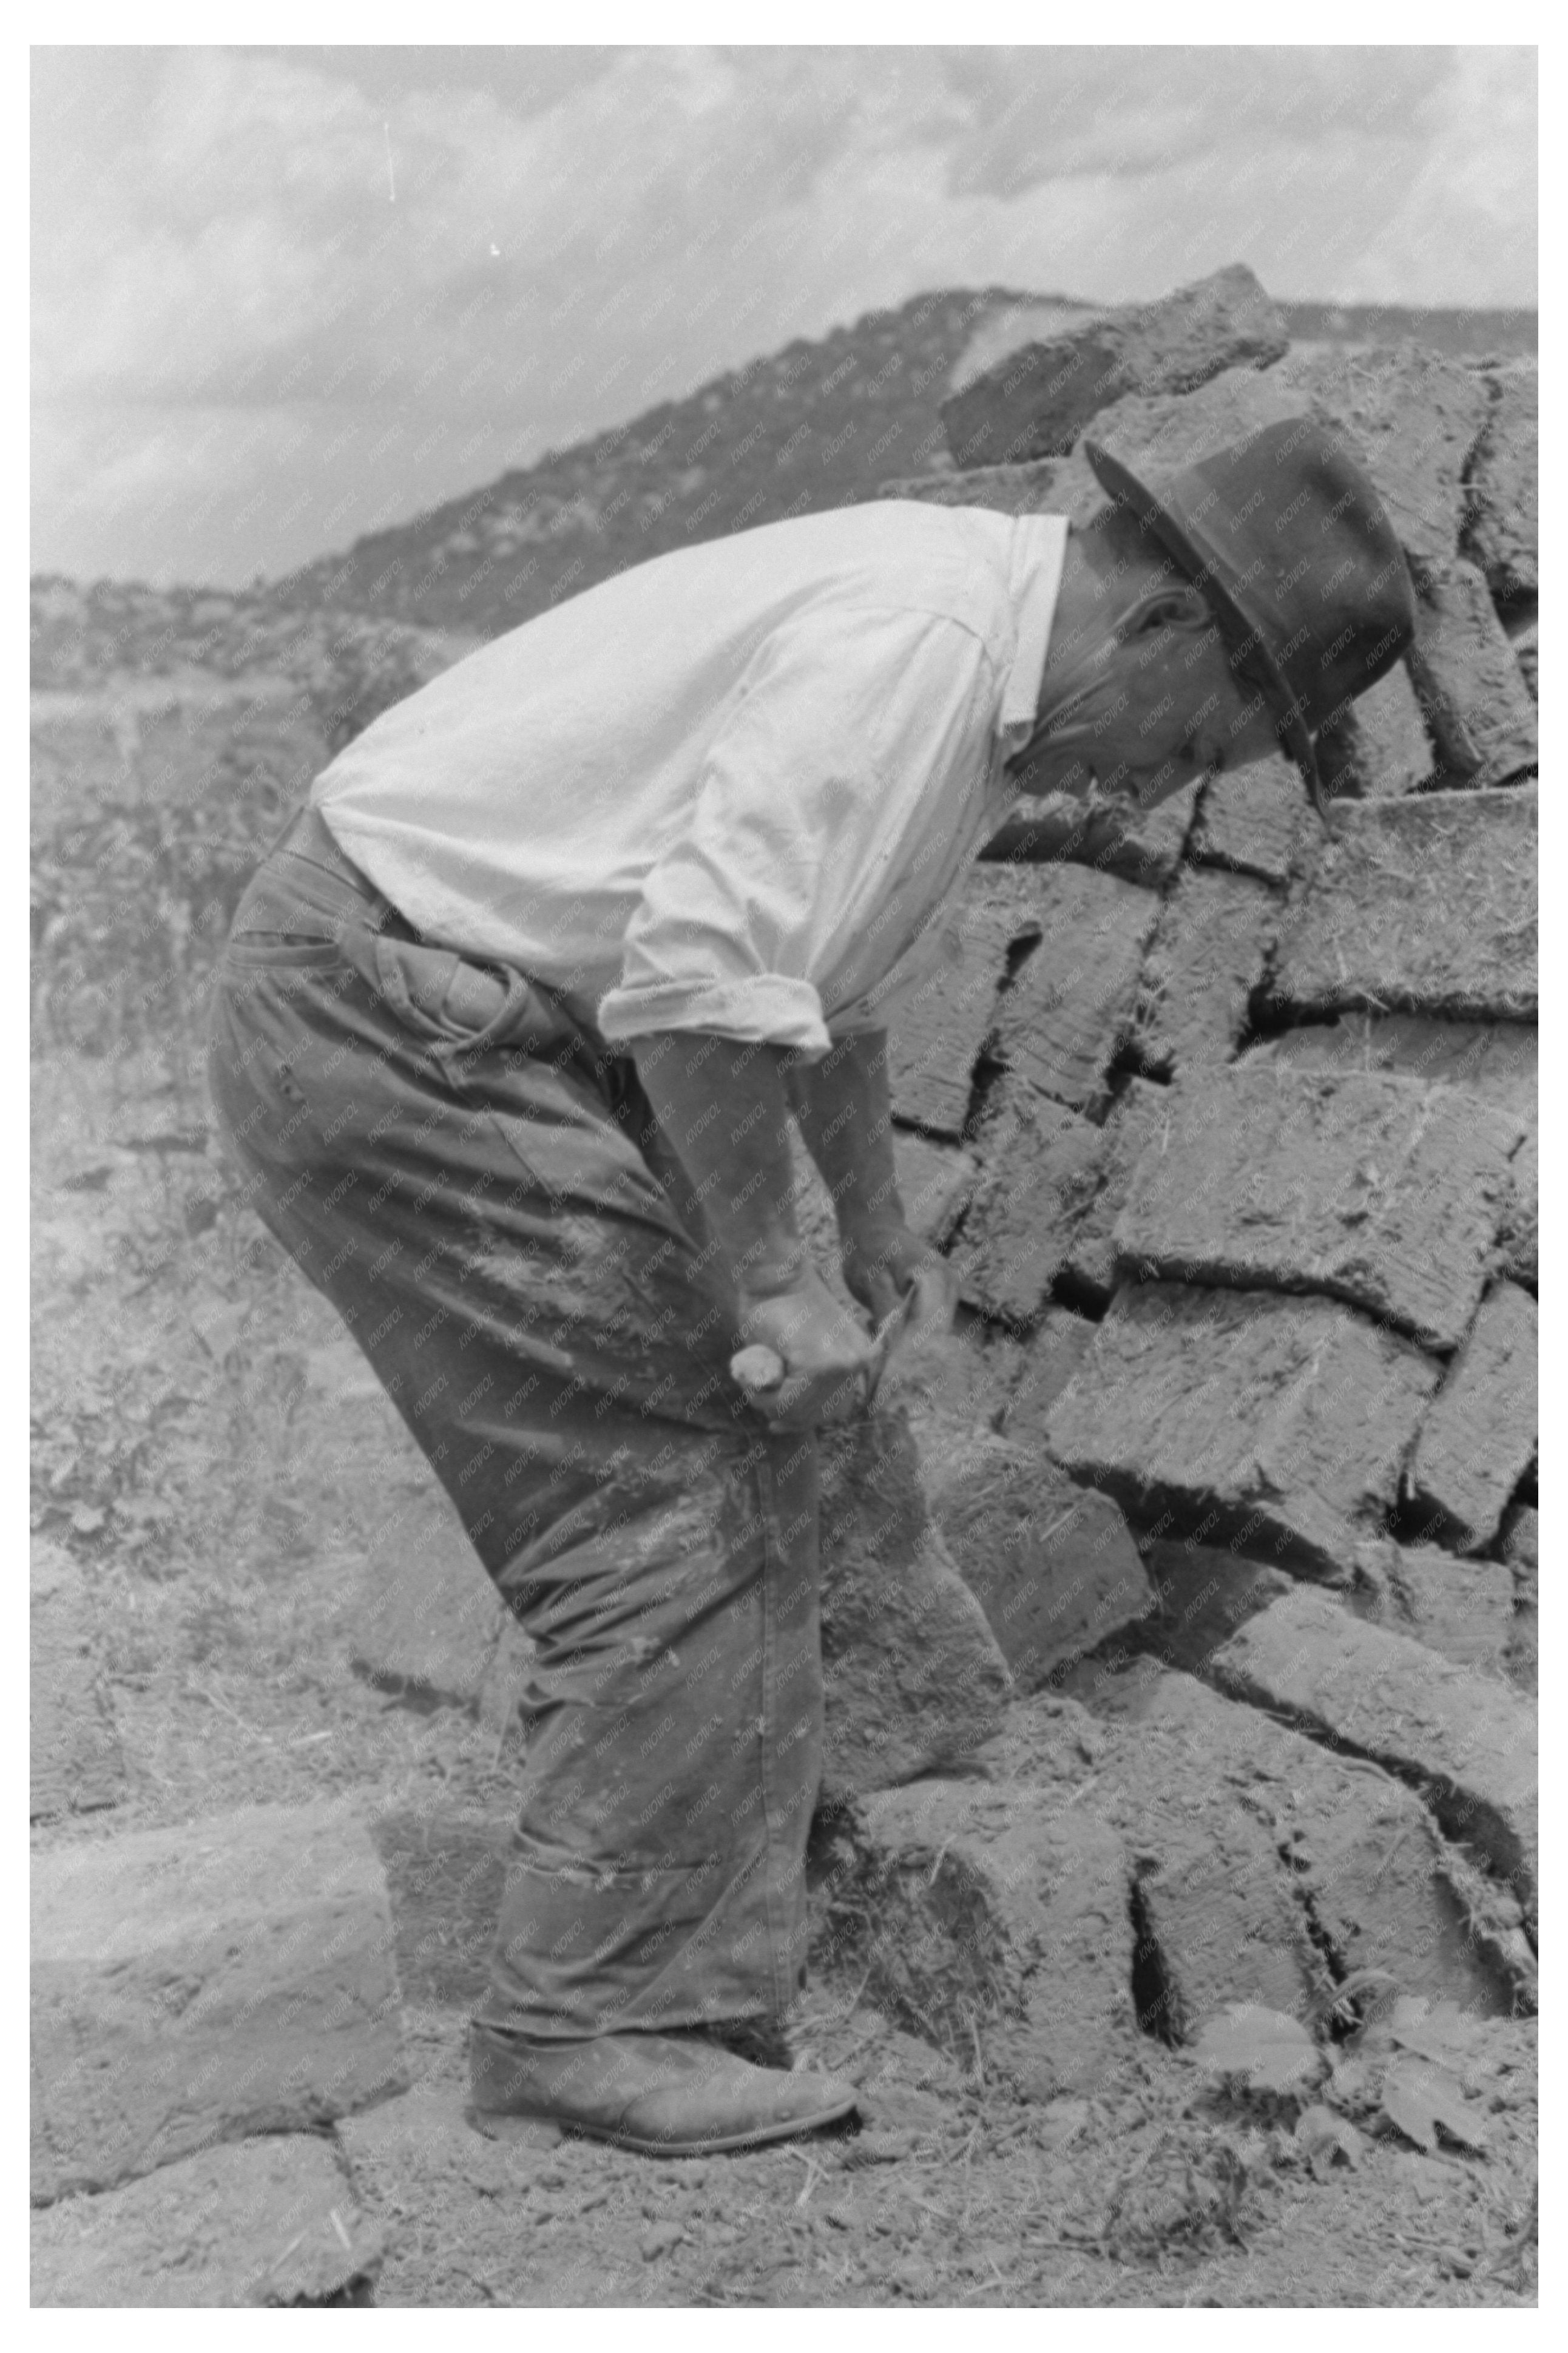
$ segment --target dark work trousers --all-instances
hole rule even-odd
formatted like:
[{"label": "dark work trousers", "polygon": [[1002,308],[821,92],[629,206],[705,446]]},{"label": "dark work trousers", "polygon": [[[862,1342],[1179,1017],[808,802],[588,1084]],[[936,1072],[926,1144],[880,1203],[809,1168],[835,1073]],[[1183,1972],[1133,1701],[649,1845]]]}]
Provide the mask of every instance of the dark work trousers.
[{"label": "dark work trousers", "polygon": [[526,977],[421,943],[307,811],[270,855],[241,901],[216,993],[209,1071],[215,1105],[259,1217],[342,1316],[455,1504],[483,1566],[537,1647],[522,1708],[527,1746],[519,1820],[482,2019],[533,2036],[561,2038],[781,2015],[805,1978],[804,1854],[822,1765],[816,1443],[808,1432],[770,1433],[729,1380],[734,1303],[700,1212],[626,1058]]}]

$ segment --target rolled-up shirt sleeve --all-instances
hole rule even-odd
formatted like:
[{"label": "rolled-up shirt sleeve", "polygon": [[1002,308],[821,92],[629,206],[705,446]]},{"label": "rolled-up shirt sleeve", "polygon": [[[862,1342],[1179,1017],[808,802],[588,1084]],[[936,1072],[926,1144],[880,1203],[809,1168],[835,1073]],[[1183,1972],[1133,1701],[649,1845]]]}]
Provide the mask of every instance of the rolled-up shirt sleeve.
[{"label": "rolled-up shirt sleeve", "polygon": [[821,988],[868,941],[856,990],[870,988],[900,958],[940,885],[941,845],[953,820],[945,800],[984,768],[994,728],[996,684],[985,644],[960,621],[918,609],[843,608],[805,616],[771,633],[748,670],[713,741],[690,818],[651,869],[626,938],[621,982],[600,1001],[598,1025],[607,1039],[620,1042],[662,1030],[700,1030],[824,1055],[831,1044]]}]

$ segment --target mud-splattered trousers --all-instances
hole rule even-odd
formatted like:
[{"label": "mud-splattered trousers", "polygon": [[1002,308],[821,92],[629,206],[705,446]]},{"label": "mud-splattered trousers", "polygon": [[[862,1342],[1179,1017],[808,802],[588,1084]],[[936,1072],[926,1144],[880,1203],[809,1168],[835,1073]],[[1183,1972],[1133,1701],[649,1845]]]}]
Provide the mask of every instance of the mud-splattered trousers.
[{"label": "mud-splattered trousers", "polygon": [[527,1741],[521,1806],[482,2019],[534,2035],[561,2037],[782,2014],[805,1976],[804,1853],[821,1768],[816,1452],[810,1434],[768,1432],[729,1381],[734,1306],[701,1212],[641,1092],[633,1065],[533,983],[419,942],[308,811],[268,858],[241,902],[215,997],[210,1065],[212,1097],[257,1212],[344,1319],[458,1509],[481,1562],[537,1648],[522,1712]]}]

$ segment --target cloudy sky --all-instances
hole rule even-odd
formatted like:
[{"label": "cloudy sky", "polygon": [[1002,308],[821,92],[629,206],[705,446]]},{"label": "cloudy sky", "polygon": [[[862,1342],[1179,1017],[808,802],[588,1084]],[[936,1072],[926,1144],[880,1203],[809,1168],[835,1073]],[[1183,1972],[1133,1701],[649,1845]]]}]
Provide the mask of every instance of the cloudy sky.
[{"label": "cloudy sky", "polygon": [[328,550],[697,385],[725,367],[932,286],[998,284],[1109,300],[1147,297],[1232,259],[1246,259],[1279,297],[1533,307],[1536,299],[1535,53],[1524,48],[224,48],[34,49],[35,569],[236,585]]}]

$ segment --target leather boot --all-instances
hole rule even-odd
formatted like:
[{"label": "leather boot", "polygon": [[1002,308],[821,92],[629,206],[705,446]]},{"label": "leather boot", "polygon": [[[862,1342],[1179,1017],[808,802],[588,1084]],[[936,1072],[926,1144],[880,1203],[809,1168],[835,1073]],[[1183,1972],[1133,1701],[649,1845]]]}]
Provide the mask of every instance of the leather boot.
[{"label": "leather boot", "polygon": [[808,2071],[786,2073],[754,2066],[696,2031],[664,2034],[638,2032],[559,2042],[533,2041],[475,2022],[469,2031],[472,2104],[479,2112],[552,2121],[571,2131],[647,2155],[697,2155],[746,2147],[797,2136],[848,2117],[858,2105],[856,2088],[844,2079]]}]

